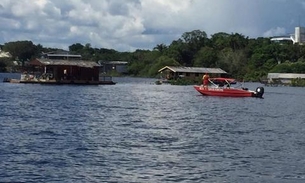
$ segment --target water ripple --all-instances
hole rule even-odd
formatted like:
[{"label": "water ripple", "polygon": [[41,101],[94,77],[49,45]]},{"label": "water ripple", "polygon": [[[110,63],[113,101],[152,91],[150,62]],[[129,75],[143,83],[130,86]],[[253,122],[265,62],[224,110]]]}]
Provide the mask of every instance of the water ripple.
[{"label": "water ripple", "polygon": [[143,79],[133,79],[128,82],[123,78],[124,83],[113,86],[53,86],[1,84],[0,107],[0,133],[1,137],[0,156],[0,182],[188,182],[304,182],[305,161],[302,154],[305,150],[304,141],[304,123],[305,115],[303,111],[304,98],[302,89],[285,87],[266,88],[265,99],[206,97],[200,95],[190,86],[152,85],[153,80]]}]

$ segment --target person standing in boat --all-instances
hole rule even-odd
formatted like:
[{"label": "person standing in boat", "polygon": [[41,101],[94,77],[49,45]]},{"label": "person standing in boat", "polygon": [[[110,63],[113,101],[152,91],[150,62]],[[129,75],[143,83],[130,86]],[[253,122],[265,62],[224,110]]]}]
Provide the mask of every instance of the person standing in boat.
[{"label": "person standing in boat", "polygon": [[204,87],[208,87],[209,83],[209,78],[210,78],[208,74],[209,73],[205,73],[202,78],[203,81],[203,85]]}]

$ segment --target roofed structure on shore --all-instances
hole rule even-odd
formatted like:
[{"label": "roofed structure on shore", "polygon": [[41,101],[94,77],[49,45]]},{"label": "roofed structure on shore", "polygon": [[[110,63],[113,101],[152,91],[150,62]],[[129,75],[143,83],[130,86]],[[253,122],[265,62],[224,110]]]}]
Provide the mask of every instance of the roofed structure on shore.
[{"label": "roofed structure on shore", "polygon": [[200,77],[204,74],[207,73],[213,75],[213,77],[217,77],[225,75],[227,75],[227,72],[219,68],[214,68],[196,67],[192,67],[174,66],[166,66],[162,68],[157,72],[162,73],[160,74],[165,75],[166,79],[176,79],[180,77],[186,77],[193,78]]},{"label": "roofed structure on shore", "polygon": [[65,52],[61,51],[63,52],[56,52],[42,53],[41,56],[42,59],[50,59],[67,60],[81,60],[82,58],[82,56],[78,54],[70,54],[69,52]]},{"label": "roofed structure on shore", "polygon": [[90,61],[76,60],[69,60],[51,59],[34,59],[36,60],[32,60],[29,64],[31,65],[42,66],[73,66],[84,67],[91,68],[96,67],[100,67],[100,65],[98,63]]},{"label": "roofed structure on shore", "polygon": [[28,71],[36,75],[41,74],[37,77],[44,77],[44,79],[56,81],[58,83],[70,83],[91,84],[101,84],[100,71],[101,65],[95,62],[80,60],[62,60],[54,59],[56,60],[50,59],[35,59],[29,62],[29,67]]},{"label": "roofed structure on shore", "polygon": [[101,65],[103,68],[103,72],[106,73],[114,71],[118,73],[123,73],[121,74],[127,73],[127,68],[128,62],[126,61],[98,61]]},{"label": "roofed structure on shore", "polygon": [[268,84],[274,84],[272,83],[278,84],[282,83],[283,84],[290,84],[292,79],[298,79],[296,78],[305,79],[305,74],[293,73],[268,73],[267,80]]}]

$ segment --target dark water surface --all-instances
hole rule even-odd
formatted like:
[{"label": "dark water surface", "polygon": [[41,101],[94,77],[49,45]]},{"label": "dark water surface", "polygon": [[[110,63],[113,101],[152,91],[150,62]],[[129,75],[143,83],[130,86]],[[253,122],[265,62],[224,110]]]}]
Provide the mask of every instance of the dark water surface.
[{"label": "dark water surface", "polygon": [[[265,87],[264,99],[207,97],[202,96],[190,86],[153,85],[155,79],[115,78],[118,84],[113,86],[50,86],[1,83],[5,74],[0,75],[0,182],[190,182],[270,182],[274,183],[291,182],[305,182],[305,88],[279,87]],[[245,83],[248,88],[255,89],[260,83]]]}]

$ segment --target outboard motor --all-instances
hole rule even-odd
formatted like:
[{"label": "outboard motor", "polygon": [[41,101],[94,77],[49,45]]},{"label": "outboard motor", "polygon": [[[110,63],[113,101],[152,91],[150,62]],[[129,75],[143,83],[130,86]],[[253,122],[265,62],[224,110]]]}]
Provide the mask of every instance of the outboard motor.
[{"label": "outboard motor", "polygon": [[256,91],[256,97],[261,98],[263,97],[264,91],[264,87],[257,87],[255,93]]}]

